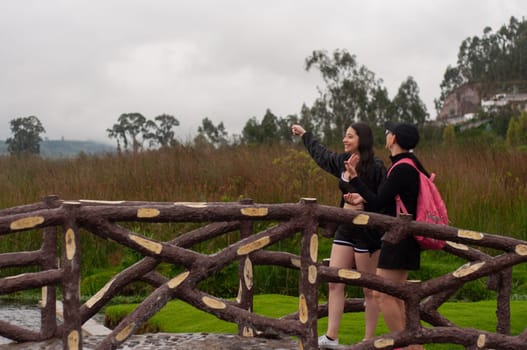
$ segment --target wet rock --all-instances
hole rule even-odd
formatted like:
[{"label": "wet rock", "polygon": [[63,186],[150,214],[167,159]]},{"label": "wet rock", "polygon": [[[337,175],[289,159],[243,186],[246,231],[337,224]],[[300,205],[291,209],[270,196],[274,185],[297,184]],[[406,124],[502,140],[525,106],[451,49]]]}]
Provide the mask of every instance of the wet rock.
[{"label": "wet rock", "polygon": [[[133,335],[123,344],[116,349],[128,350],[131,349],[154,350],[245,350],[289,350],[298,349],[298,342],[290,338],[277,339],[255,338],[242,337],[237,335],[231,334],[193,333],[157,333],[153,334]],[[63,349],[62,341],[58,339],[54,339],[45,342],[15,343],[0,345],[0,350],[59,350]],[[88,336],[83,338],[83,349],[94,349],[105,338],[102,336]]]}]

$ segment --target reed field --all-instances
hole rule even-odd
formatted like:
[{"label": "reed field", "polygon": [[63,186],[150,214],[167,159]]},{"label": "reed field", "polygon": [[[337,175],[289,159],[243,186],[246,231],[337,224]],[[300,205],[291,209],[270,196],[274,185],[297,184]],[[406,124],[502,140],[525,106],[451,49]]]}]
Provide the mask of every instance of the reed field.
[{"label": "reed field", "polygon": [[[5,208],[37,202],[47,195],[54,194],[65,200],[87,199],[157,201],[163,202],[186,201],[229,202],[251,197],[256,203],[286,203],[297,202],[303,197],[316,197],[319,204],[338,205],[340,199],[336,179],[318,168],[301,145],[234,146],[217,149],[206,147],[196,148],[183,146],[134,154],[82,155],[76,158],[58,159],[0,157],[0,207]],[[415,152],[428,170],[437,174],[436,181],[447,205],[452,226],[527,240],[527,152],[518,150],[474,144],[475,145],[422,147]],[[100,285],[116,272],[141,258],[138,253],[86,233],[82,238],[83,276],[86,280],[84,292],[89,294]],[[166,240],[190,229],[197,224],[144,224],[130,223],[131,228],[150,236]],[[25,232],[0,237],[0,252],[34,249],[40,246],[39,232]],[[291,290],[269,291],[287,294],[296,292],[297,280],[288,284],[284,279],[296,279],[295,273],[272,269],[266,276],[266,283]],[[455,268],[461,263],[439,251],[440,256],[424,257],[424,273],[434,273],[426,270],[427,261],[443,261],[444,266]],[[225,240],[199,248],[206,251],[213,251],[237,238],[229,235]],[[319,258],[329,257],[330,239],[321,239]],[[222,294],[236,293],[237,284],[234,267],[224,273],[234,272],[232,290],[226,287]],[[524,269],[516,274],[519,278],[516,287],[525,290]],[[388,152],[380,148],[376,154],[389,165]],[[296,249],[297,245],[284,242],[281,247],[285,250]],[[160,266],[167,274],[175,273],[170,266]],[[91,275],[105,275],[100,282]],[[218,283],[210,282],[210,288],[219,288]]]}]

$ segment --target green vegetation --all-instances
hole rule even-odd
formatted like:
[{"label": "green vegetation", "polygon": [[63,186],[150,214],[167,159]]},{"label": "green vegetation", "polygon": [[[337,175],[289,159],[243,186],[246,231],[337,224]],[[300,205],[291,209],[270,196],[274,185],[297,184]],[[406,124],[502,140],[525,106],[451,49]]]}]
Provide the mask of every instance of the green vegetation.
[{"label": "green vegetation", "polygon": [[117,142],[117,150],[132,150],[135,154],[142,149],[144,143],[147,142],[151,146],[163,148],[176,145],[175,134],[172,129],[179,125],[179,120],[172,115],[164,114],[157,116],[152,120],[148,120],[140,113],[122,113],[119,117],[116,124],[106,130],[109,138],[114,138]]},{"label": "green vegetation", "polygon": [[527,111],[523,111],[519,116],[512,117],[509,123],[509,128],[508,126],[507,133],[506,142],[508,146],[523,147],[525,150],[526,145],[527,133]]},{"label": "green vegetation", "polygon": [[[306,70],[319,69],[325,85],[318,88],[320,94],[311,107],[303,105],[299,115],[276,116],[268,108],[260,124],[255,117],[248,120],[239,139],[229,141],[223,122],[215,126],[208,118],[204,119],[192,146],[176,142],[172,129],[180,124],[174,116],[163,114],[149,121],[139,113],[122,114],[114,125],[105,131],[117,141],[118,154],[89,155],[85,144],[81,146],[85,152],[74,158],[44,159],[33,154],[45,153],[45,142],[39,147],[44,128],[35,116],[11,120],[13,136],[6,141],[9,153],[25,157],[0,157],[0,207],[5,208],[37,202],[46,195],[55,194],[66,200],[87,199],[171,202],[230,202],[249,197],[257,203],[281,203],[296,202],[303,197],[316,197],[319,204],[336,205],[340,202],[336,179],[323,172],[291,137],[290,124],[298,122],[319,136],[326,144],[338,147],[344,128],[355,120],[367,121],[375,132],[377,144],[383,144],[383,122],[389,119],[418,123],[422,132],[422,142],[416,152],[428,170],[437,174],[437,183],[447,205],[452,226],[527,240],[527,115],[505,107],[495,115],[481,114],[479,120],[490,120],[480,127],[462,132],[451,126],[444,128],[425,123],[428,113],[419,96],[419,88],[411,75],[403,82],[392,101],[374,73],[358,63],[355,56],[343,49],[332,52],[316,51],[306,59]],[[527,69],[521,58],[526,56],[527,21],[512,19],[496,33],[485,27],[483,38],[470,37],[461,44],[457,66],[447,68],[436,107],[440,108],[447,94],[464,84],[476,82],[486,84],[486,90],[507,86],[525,91]],[[81,292],[83,300],[94,294],[115,275],[143,257],[136,252],[83,231],[81,238],[82,272]],[[274,266],[255,266],[255,312],[272,317],[279,317],[297,310],[298,272]],[[495,292],[486,289],[486,278],[465,284],[439,311],[460,326],[495,331]],[[144,331],[236,333],[238,326],[217,319],[180,301],[173,301],[146,323]],[[527,265],[523,264],[513,268],[512,315],[512,335],[524,331],[527,308]],[[422,269],[411,273],[410,279],[426,280],[455,270],[466,262],[442,252],[423,252]],[[200,284],[199,289],[224,298],[234,297],[238,289],[237,264],[232,264]],[[145,224],[123,223],[129,229],[163,241],[172,239],[199,226],[194,223]],[[0,253],[39,249],[41,243],[40,232],[28,231],[0,237]],[[346,314],[344,318],[340,341],[345,344],[358,342],[362,336],[364,325],[362,314]],[[139,302],[152,291],[152,287],[136,281],[111,302]],[[213,253],[238,240],[238,232],[233,232],[209,242],[201,243],[191,248],[204,253]],[[136,307],[129,304],[107,306],[106,311],[108,324],[115,324]],[[271,247],[279,251],[298,252],[299,239],[298,234]],[[156,271],[168,277],[176,276],[182,267],[160,264]],[[328,258],[332,240],[321,238],[319,246],[319,259]],[[32,267],[1,269],[0,277],[37,270]],[[38,299],[39,289],[13,295]],[[349,286],[348,297],[361,297],[361,288]],[[462,349],[449,345],[434,344],[426,349]],[[262,230],[273,223],[255,222],[254,231]],[[387,151],[378,148],[377,154],[389,165]],[[379,335],[388,331],[381,319],[377,330]],[[328,287],[320,286],[320,297],[324,303]],[[319,332],[325,331],[327,319],[318,322]],[[490,249],[484,249],[489,255],[500,254]],[[145,150],[145,141],[154,149]]]},{"label": "green vegetation", "polygon": [[[237,325],[218,319],[214,316],[199,310],[181,301],[171,301],[164,308],[150,319],[144,329],[149,331],[172,332],[182,333],[189,332],[237,333]],[[495,315],[496,305],[495,301],[481,301],[466,303],[468,302],[445,303],[439,310],[443,315],[460,327],[475,328],[492,332],[496,332],[496,322]],[[265,316],[277,318],[297,311],[298,305],[298,298],[289,296],[271,294],[266,295],[255,295],[254,312]],[[339,339],[342,344],[349,344],[358,342],[362,339],[364,326],[364,313],[347,313],[343,317]],[[527,301],[512,301],[511,306],[511,335],[518,335],[524,330],[525,324],[524,316],[527,311]],[[106,310],[106,319],[109,325],[115,325],[135,308],[136,304],[110,306]],[[447,344],[426,345],[427,350],[445,350],[464,349],[464,347]],[[381,317],[377,330],[377,335],[387,334],[388,330]],[[321,318],[318,323],[318,331],[321,335],[327,328],[327,318]]]},{"label": "green vegetation", "polygon": [[45,130],[38,118],[34,116],[30,116],[28,117],[16,118],[10,121],[10,128],[13,135],[5,141],[8,150],[10,154],[15,156],[40,154],[40,143],[42,139],[39,134],[45,133]]},{"label": "green vegetation", "polygon": [[[65,200],[85,199],[168,201],[236,201],[241,198],[251,198],[258,203],[279,203],[296,202],[303,197],[315,197],[320,204],[337,205],[339,201],[336,179],[320,170],[301,146],[271,144],[263,146],[243,146],[212,148],[196,148],[180,146],[135,154],[130,153],[84,156],[68,159],[56,159],[0,157],[0,203],[3,208],[36,202],[46,195],[55,193]],[[471,138],[460,134],[450,145],[425,143],[416,152],[427,168],[437,174],[436,181],[445,199],[453,226],[527,240],[527,185],[527,153],[520,149],[505,147],[503,141],[482,147],[471,142]],[[82,235],[82,293],[87,296],[92,295],[108,281],[112,275],[141,259],[141,255],[129,249],[87,233]],[[256,293],[272,293],[293,295],[297,292],[298,272],[271,266],[257,266],[255,272]],[[423,256],[423,268],[411,277],[424,280],[456,269],[465,262],[443,253],[427,252]],[[215,295],[232,298],[237,292],[236,266],[232,265],[202,283],[200,288]],[[169,240],[200,225],[192,223],[153,224],[123,224],[133,230],[161,240]],[[0,253],[37,249],[40,245],[40,232],[27,231],[0,238]],[[492,297],[483,280],[470,283],[456,294],[455,300],[480,300]],[[233,232],[212,242],[201,244],[192,248],[207,253],[212,253],[237,240],[237,233]],[[524,266],[516,266],[515,270],[513,291],[520,299],[526,294],[527,276]],[[276,245],[273,249],[297,252],[299,234]],[[145,295],[150,287],[138,282],[122,293],[126,296]],[[320,238],[319,259],[329,257],[331,239]],[[178,267],[162,264],[157,270],[169,278],[178,272]],[[381,149],[376,152],[388,164],[387,152]],[[257,222],[254,230],[261,230],[271,223]],[[1,276],[11,274],[18,269],[2,269]],[[352,296],[361,296],[360,288],[351,289]],[[322,287],[321,295],[327,291]]]},{"label": "green vegetation", "polygon": [[491,90],[493,85],[500,85],[504,82],[513,82],[516,87],[520,81],[524,91],[527,78],[527,69],[525,63],[527,44],[527,21],[523,17],[520,21],[512,15],[508,24],[504,25],[498,30],[494,31],[489,27],[484,27],[482,37],[474,36],[466,38],[461,44],[457,55],[458,59],[456,66],[447,66],[441,86],[441,97],[435,101],[438,110],[447,95],[465,83],[484,82]]}]

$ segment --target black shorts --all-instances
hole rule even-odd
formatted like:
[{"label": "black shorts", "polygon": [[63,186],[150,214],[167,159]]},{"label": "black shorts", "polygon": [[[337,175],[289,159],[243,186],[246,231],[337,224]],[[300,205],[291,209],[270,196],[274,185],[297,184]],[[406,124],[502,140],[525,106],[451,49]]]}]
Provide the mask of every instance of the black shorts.
[{"label": "black shorts", "polygon": [[391,270],[418,270],[420,267],[420,248],[417,242],[413,237],[409,237],[396,244],[391,244],[384,241],[382,245],[378,265],[379,268]]},{"label": "black shorts", "polygon": [[353,247],[354,251],[358,253],[372,253],[380,249],[381,249],[381,241],[382,233],[376,230],[367,229],[348,225],[340,225],[337,229],[333,244],[349,246]]}]

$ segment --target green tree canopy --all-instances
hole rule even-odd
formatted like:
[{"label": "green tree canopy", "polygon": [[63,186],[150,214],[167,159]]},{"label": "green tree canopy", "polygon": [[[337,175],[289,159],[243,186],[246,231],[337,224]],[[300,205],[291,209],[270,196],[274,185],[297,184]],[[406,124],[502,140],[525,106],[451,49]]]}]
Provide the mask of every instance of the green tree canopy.
[{"label": "green tree canopy", "polygon": [[242,131],[242,135],[244,143],[254,144],[271,143],[279,138],[277,136],[278,127],[278,117],[272,113],[270,109],[267,109],[260,124],[256,118],[257,117],[253,117],[247,122]]},{"label": "green tree canopy", "polygon": [[300,117],[295,119],[294,122],[299,124],[303,126],[305,129],[310,131],[318,137],[321,137],[320,132],[317,128],[316,122],[313,113],[312,109],[310,108],[304,103],[301,108],[300,113]]},{"label": "green tree canopy", "polygon": [[392,120],[414,124],[423,125],[428,116],[425,105],[419,97],[419,88],[414,79],[410,76],[401,84],[396,95],[392,101],[391,106],[388,108],[390,117]]},{"label": "green tree canopy", "polygon": [[40,121],[36,116],[30,116],[28,117],[23,117],[14,119],[10,121],[10,128],[13,136],[7,139],[6,142],[9,151],[11,155],[34,154],[40,154],[40,143],[43,139],[39,135],[46,132]]},{"label": "green tree canopy", "polygon": [[117,123],[107,130],[109,138],[115,138],[117,142],[117,146],[118,150],[121,150],[121,141],[126,151],[131,143],[133,153],[139,152],[143,145],[143,135],[148,132],[146,126],[147,120],[141,113],[124,113],[119,116]]},{"label": "green tree canopy", "polygon": [[175,133],[172,128],[181,125],[178,119],[171,115],[166,114],[162,114],[151,120],[146,121],[145,126],[145,131],[143,137],[144,140],[149,140],[150,147],[160,146],[161,147],[166,147],[173,146],[177,144],[175,137]]},{"label": "green tree canopy", "polygon": [[465,83],[476,82],[490,82],[527,80],[527,22],[524,18],[520,21],[511,16],[508,25],[503,25],[496,33],[489,27],[485,27],[481,37],[475,36],[467,38],[461,43],[458,54],[457,65],[447,67],[441,85],[441,94],[439,99],[435,101],[436,110],[440,110],[447,95]]},{"label": "green tree canopy", "polygon": [[278,117],[268,108],[262,119],[261,123],[254,117],[250,118],[246,123],[242,131],[242,142],[249,144],[256,144],[280,142],[292,142],[291,125],[298,122],[298,119],[296,115],[290,115],[285,118]]},{"label": "green tree canopy", "polygon": [[217,126],[207,117],[202,120],[202,125],[198,127],[198,139],[202,142],[206,142],[216,147],[228,144],[228,134],[222,121]]},{"label": "green tree canopy", "polygon": [[331,55],[324,51],[315,51],[304,61],[307,72],[315,66],[320,72],[326,87],[319,88],[320,97],[314,103],[312,110],[316,127],[322,132],[324,143],[333,144],[341,140],[347,127],[352,123],[358,121],[366,121],[374,125],[378,122],[378,117],[370,115],[379,109],[374,104],[380,100],[375,99],[381,89],[381,81],[375,78],[375,74],[357,62],[356,57],[345,50],[336,49]]},{"label": "green tree canopy", "polygon": [[263,137],[261,134],[260,125],[256,117],[252,116],[246,123],[242,131],[242,139],[244,143],[251,144],[257,144],[262,142]]}]

